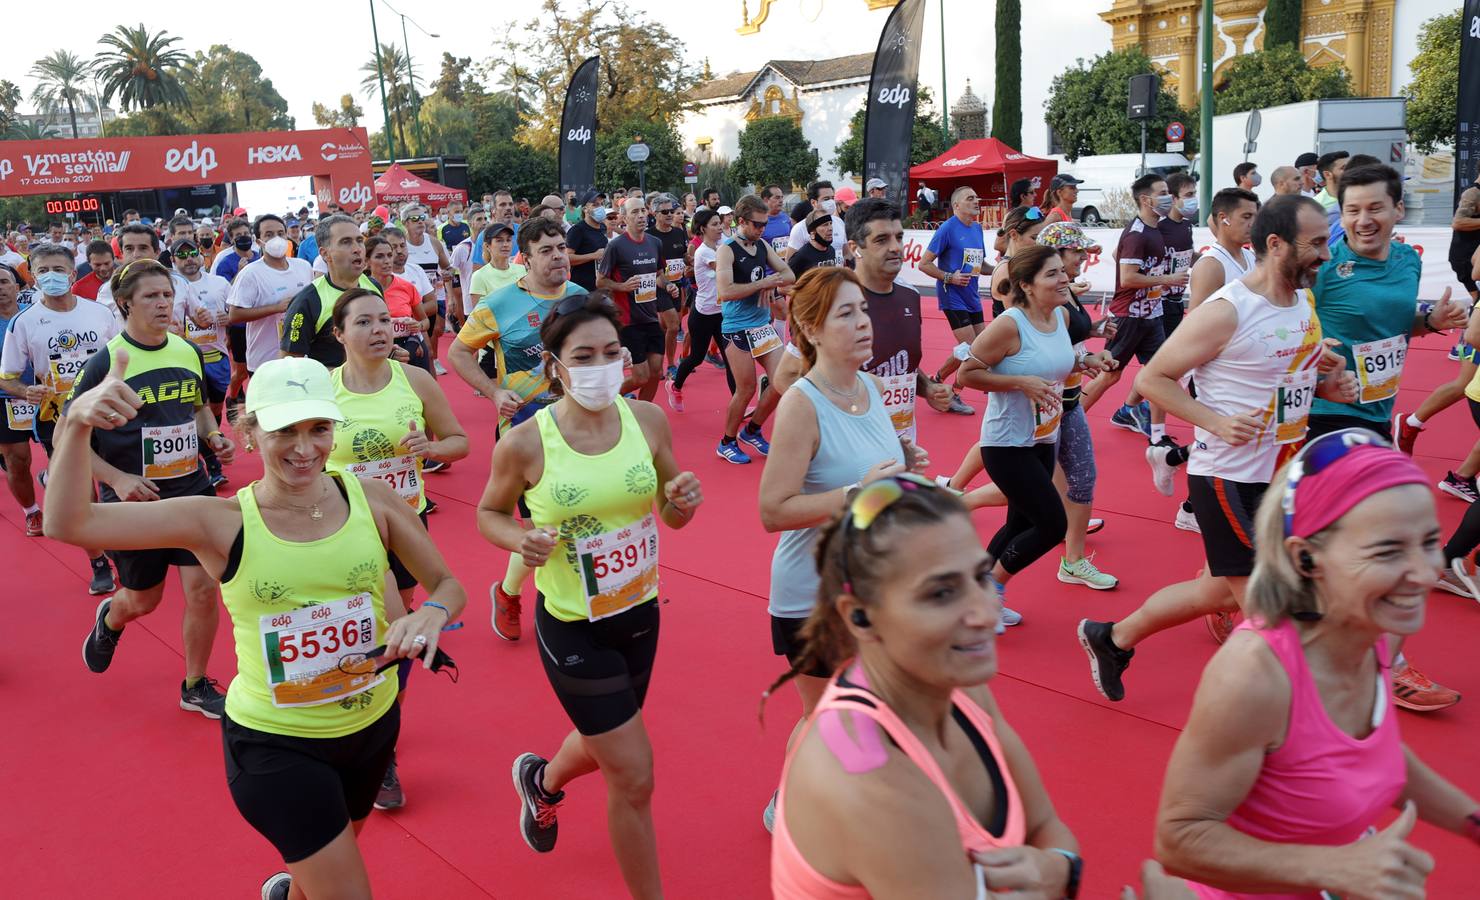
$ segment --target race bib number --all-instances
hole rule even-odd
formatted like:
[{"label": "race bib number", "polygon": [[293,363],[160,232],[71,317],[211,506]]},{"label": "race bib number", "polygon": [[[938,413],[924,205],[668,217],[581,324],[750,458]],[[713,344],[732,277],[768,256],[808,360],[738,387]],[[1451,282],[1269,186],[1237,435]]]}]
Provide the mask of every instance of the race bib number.
[{"label": "race bib number", "polygon": [[372,673],[349,674],[339,667],[339,659],[350,654],[362,654],[377,646],[377,627],[373,598],[368,592],[334,602],[261,616],[259,620],[259,633],[266,664],[267,686],[275,706],[281,708],[321,705],[361,693],[381,683],[384,676]]},{"label": "race bib number", "polygon": [[185,336],[188,341],[199,346],[210,345],[216,343],[219,337],[218,327],[214,323],[206,326],[199,326],[192,317],[186,316],[185,321]]},{"label": "race bib number", "polygon": [[413,454],[398,457],[351,463],[345,467],[347,472],[362,480],[372,479],[386,482],[415,512],[420,510],[422,485],[417,458]]},{"label": "race bib number", "polygon": [[151,480],[176,478],[192,474],[198,468],[198,438],[196,424],[192,421],[176,425],[164,426],[147,426],[141,429],[143,461],[143,476]]},{"label": "race bib number", "polygon": [[13,398],[5,398],[6,416],[7,425],[10,429],[16,431],[32,431],[39,411],[39,406],[24,398]]},{"label": "race bib number", "polygon": [[746,334],[750,344],[752,357],[756,359],[760,359],[781,346],[782,342],[773,324],[769,323],[763,326],[746,330]]},{"label": "race bib number", "polygon": [[415,327],[416,319],[409,317],[396,317],[391,320],[393,339],[406,337],[410,336],[418,331]]},{"label": "race bib number", "polygon": [[1394,336],[1385,339],[1353,345],[1353,352],[1360,389],[1359,399],[1361,403],[1374,403],[1388,399],[1396,395],[1406,358],[1407,342],[1403,336]]},{"label": "race bib number", "polygon": [[1282,376],[1277,387],[1275,413],[1275,443],[1286,444],[1302,441],[1306,433],[1308,419],[1314,398],[1318,373],[1314,367]]},{"label": "race bib number", "polygon": [[[834,249],[834,254],[830,265],[838,266],[840,267],[844,265],[844,257],[841,250]],[[824,265],[830,264],[825,261],[819,264]]]},{"label": "race bib number", "polygon": [[618,614],[644,601],[655,593],[658,583],[658,539],[655,516],[651,512],[638,521],[602,534],[575,540],[583,591],[590,621],[594,621]]},{"label": "race bib number", "polygon": [[917,375],[913,372],[901,374],[880,376],[884,386],[882,397],[884,409],[889,416],[893,427],[899,437],[915,440],[915,407],[917,383]]},{"label": "race bib number", "polygon": [[1034,423],[1033,439],[1037,442],[1048,442],[1055,438],[1059,429],[1063,410],[1062,400],[1063,382],[1053,382],[1053,398],[1046,403],[1033,405]]},{"label": "race bib number", "polygon": [[789,243],[789,237],[785,236],[771,238],[771,248],[779,255],[783,253],[788,249]]},{"label": "race bib number", "polygon": [[62,395],[69,391],[88,360],[89,354],[83,351],[74,351],[60,354],[51,358],[50,363],[51,386],[57,394]]},{"label": "race bib number", "polygon": [[638,303],[647,303],[656,301],[657,283],[657,273],[652,273],[638,275],[638,285],[634,295],[634,301]]},{"label": "race bib number", "polygon": [[677,281],[683,279],[685,272],[685,260],[681,258],[677,259],[670,259],[665,262],[665,273],[669,281]]},{"label": "race bib number", "polygon": [[971,276],[981,275],[984,257],[984,250],[976,248],[963,248],[962,272]]}]

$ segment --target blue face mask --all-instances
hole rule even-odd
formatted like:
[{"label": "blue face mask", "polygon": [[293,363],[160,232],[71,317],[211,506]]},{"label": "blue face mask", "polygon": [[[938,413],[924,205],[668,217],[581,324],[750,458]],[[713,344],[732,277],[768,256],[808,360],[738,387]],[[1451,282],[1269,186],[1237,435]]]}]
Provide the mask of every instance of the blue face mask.
[{"label": "blue face mask", "polygon": [[46,297],[60,297],[66,295],[70,289],[70,279],[66,273],[49,271],[35,275],[36,284]]},{"label": "blue face mask", "polygon": [[1190,217],[1194,217],[1198,214],[1199,204],[1198,197],[1196,195],[1186,198],[1182,202],[1182,211],[1184,216]]}]

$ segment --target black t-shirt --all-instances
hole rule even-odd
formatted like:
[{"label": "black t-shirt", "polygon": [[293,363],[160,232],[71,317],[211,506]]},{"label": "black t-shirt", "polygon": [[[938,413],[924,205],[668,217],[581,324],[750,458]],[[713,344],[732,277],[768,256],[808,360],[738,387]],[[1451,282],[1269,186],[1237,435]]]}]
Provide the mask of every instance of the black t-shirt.
[{"label": "black t-shirt", "polygon": [[792,253],[787,260],[787,264],[798,280],[804,273],[813,268],[840,264],[839,254],[831,244],[819,248],[813,240],[809,240],[807,244]]},{"label": "black t-shirt", "polygon": [[683,278],[683,270],[679,264],[685,262],[688,249],[687,236],[683,230],[675,227],[665,232],[654,229],[647,233],[658,240],[663,249],[664,268],[670,282],[677,283]]},{"label": "black t-shirt", "polygon": [[623,282],[635,276],[650,276],[650,282],[632,292],[613,291],[617,306],[624,311],[629,325],[654,324],[659,321],[658,313],[673,308],[672,299],[666,290],[658,285],[657,276],[663,270],[665,255],[662,243],[652,235],[645,233],[641,241],[634,241],[625,231],[612,239],[597,266],[597,272],[614,282]]},{"label": "black t-shirt", "polygon": [[[1158,229],[1161,233],[1168,261],[1167,274],[1176,274],[1187,270],[1192,266],[1193,233],[1191,220],[1174,221],[1171,217],[1164,217],[1159,222]],[[1168,286],[1165,290],[1164,299],[1176,301],[1182,300],[1185,292],[1185,288]]]},{"label": "black t-shirt", "polygon": [[[592,227],[583,219],[570,227],[566,234],[567,251],[573,254],[589,254],[606,247],[608,243],[604,228]],[[589,291],[596,290],[596,259],[571,266],[570,280]]]},{"label": "black t-shirt", "polygon": [[[345,349],[332,332],[332,313],[334,302],[349,288],[336,286],[323,274],[300,290],[292,299],[283,319],[284,324],[280,346],[284,352],[302,355],[317,361],[331,369],[345,364]],[[357,286],[383,295],[381,287],[366,274],[361,274]]]}]

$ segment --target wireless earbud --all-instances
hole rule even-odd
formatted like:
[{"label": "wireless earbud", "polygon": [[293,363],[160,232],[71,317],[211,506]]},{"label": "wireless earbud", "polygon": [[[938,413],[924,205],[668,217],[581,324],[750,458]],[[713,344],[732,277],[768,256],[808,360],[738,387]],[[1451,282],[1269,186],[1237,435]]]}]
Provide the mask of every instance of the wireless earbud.
[{"label": "wireless earbud", "polygon": [[1303,550],[1298,553],[1299,566],[1302,573],[1308,575],[1312,573],[1315,565],[1312,557],[1309,551]]},{"label": "wireless earbud", "polygon": [[862,628],[870,627],[871,623],[867,614],[863,609],[854,609],[850,615],[850,621],[856,626]]}]

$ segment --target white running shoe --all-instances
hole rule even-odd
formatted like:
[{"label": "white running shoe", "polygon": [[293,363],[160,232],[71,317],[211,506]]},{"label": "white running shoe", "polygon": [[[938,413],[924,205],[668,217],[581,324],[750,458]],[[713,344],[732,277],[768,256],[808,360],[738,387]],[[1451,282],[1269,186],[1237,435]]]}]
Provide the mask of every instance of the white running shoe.
[{"label": "white running shoe", "polygon": [[1176,515],[1174,526],[1178,529],[1200,534],[1201,530],[1194,513],[1179,505]]},{"label": "white running shoe", "polygon": [[1155,488],[1161,495],[1171,497],[1174,492],[1174,483],[1173,479],[1175,468],[1167,463],[1167,458],[1173,447],[1159,444],[1153,444],[1146,449],[1145,456],[1146,460],[1151,469]]},{"label": "white running shoe", "polygon": [[1464,558],[1460,557],[1452,560],[1448,570],[1442,574],[1436,586],[1442,589],[1463,597],[1480,601],[1480,587],[1475,580],[1475,573],[1470,571]]}]

